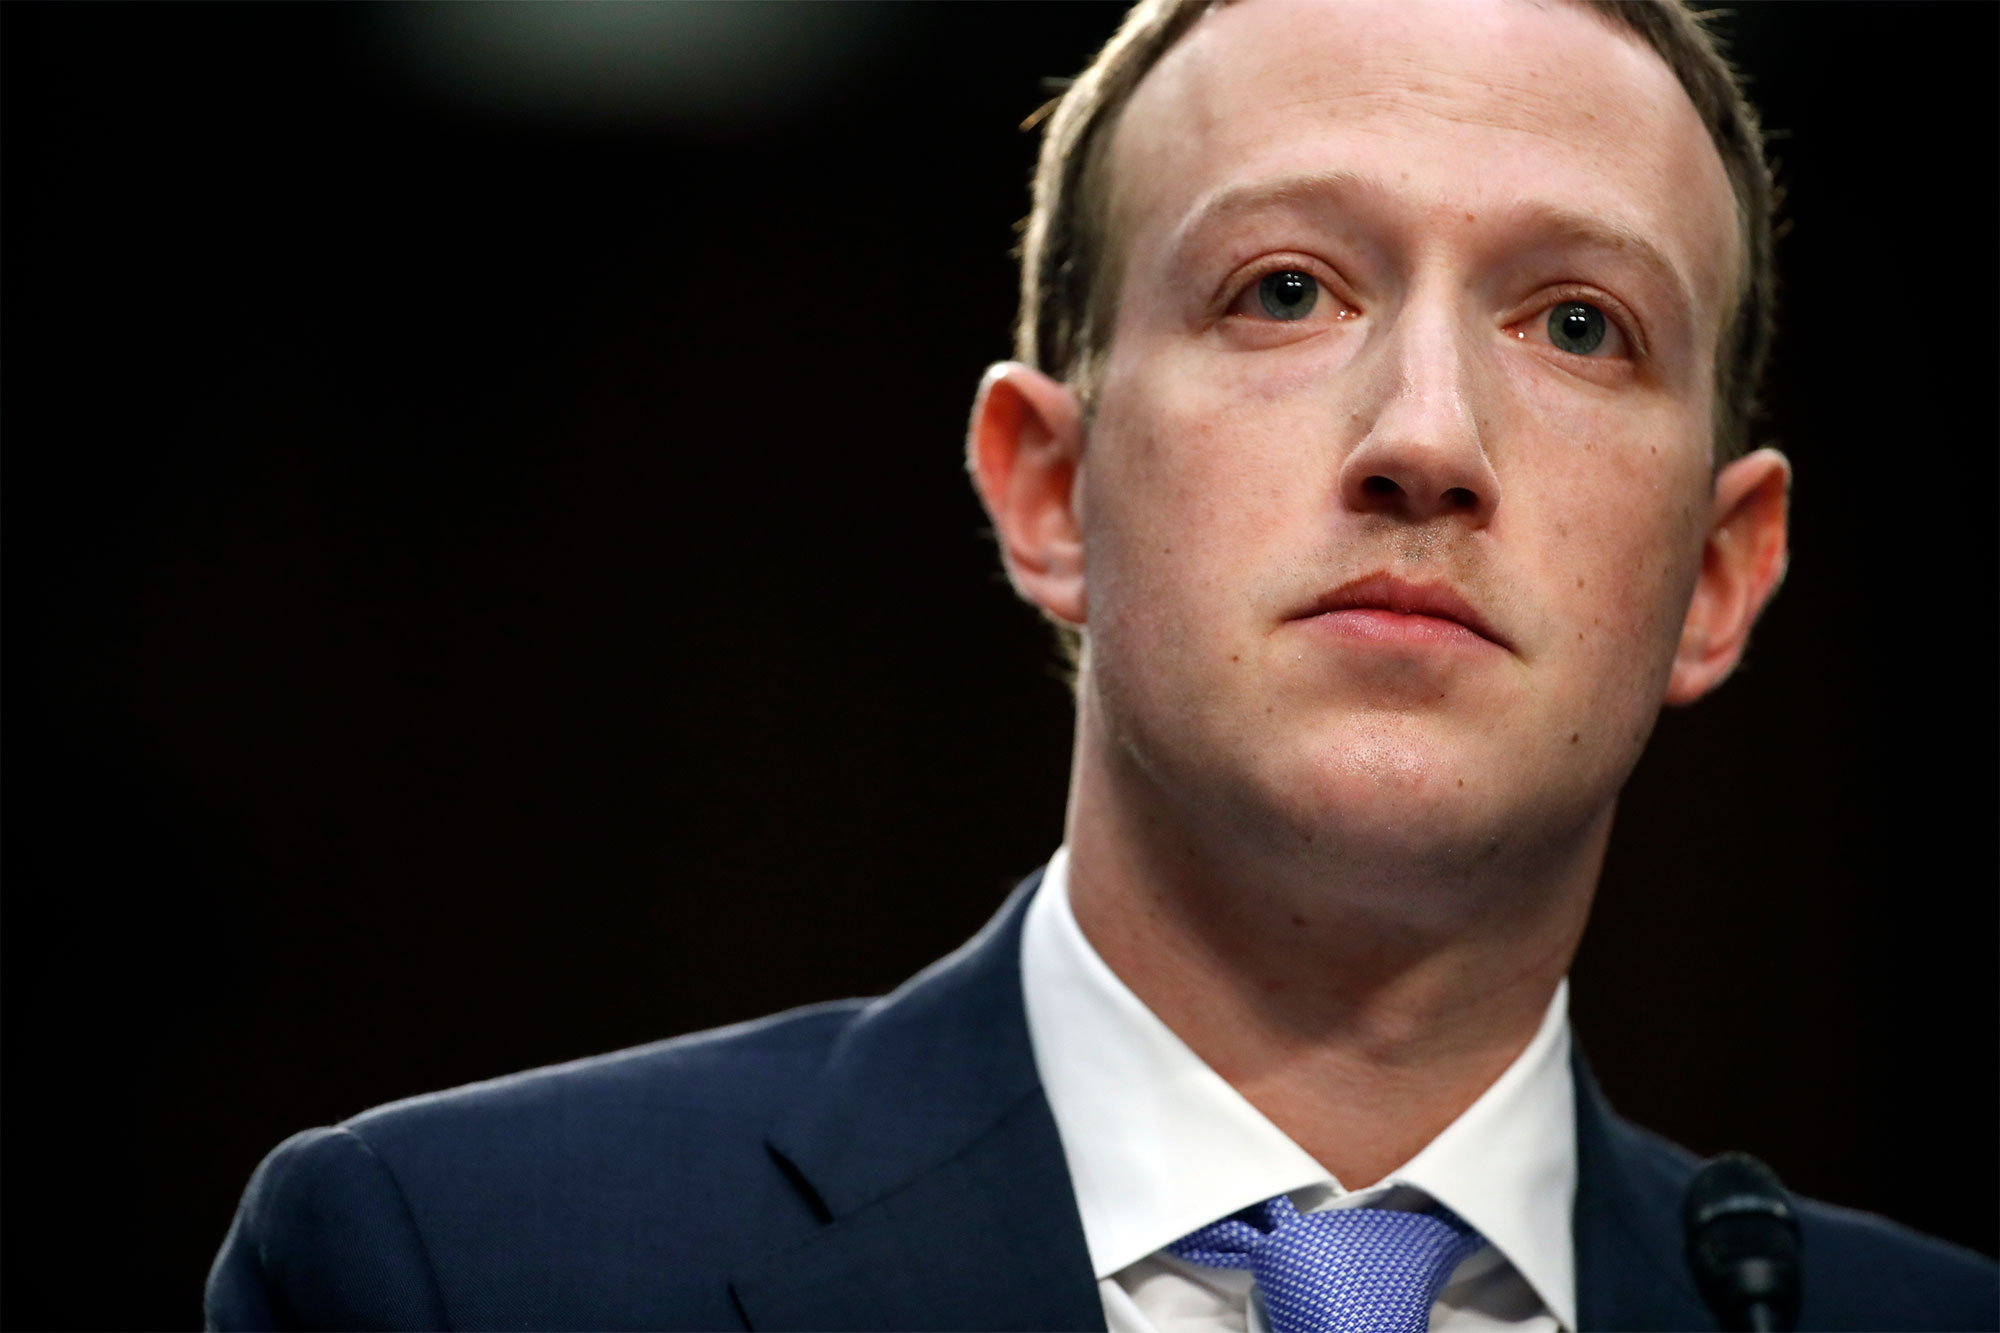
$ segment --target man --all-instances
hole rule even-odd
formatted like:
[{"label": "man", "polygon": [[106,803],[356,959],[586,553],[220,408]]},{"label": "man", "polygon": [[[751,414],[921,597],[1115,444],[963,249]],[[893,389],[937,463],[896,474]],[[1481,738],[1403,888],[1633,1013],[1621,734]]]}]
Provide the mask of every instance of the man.
[{"label": "man", "polygon": [[[1015,1328],[1714,1327],[1687,1263],[1680,1208],[1695,1162],[1613,1117],[1570,1047],[1563,980],[1585,923],[1617,800],[1663,702],[1692,703],[1727,677],[1785,566],[1786,461],[1742,446],[1769,316],[1770,195],[1753,118],[1693,21],[1667,7],[1389,0],[1147,0],[1051,119],[1025,253],[1021,360],[988,373],[973,412],[968,459],[1015,587],[1077,644],[1077,724],[1066,845],[976,940],[881,1002],[834,1005],[389,1107],[288,1141],[260,1167],[209,1281],[216,1326]],[[1802,1204],[1801,1327],[1993,1327],[1994,1267],[1873,1218]]]}]

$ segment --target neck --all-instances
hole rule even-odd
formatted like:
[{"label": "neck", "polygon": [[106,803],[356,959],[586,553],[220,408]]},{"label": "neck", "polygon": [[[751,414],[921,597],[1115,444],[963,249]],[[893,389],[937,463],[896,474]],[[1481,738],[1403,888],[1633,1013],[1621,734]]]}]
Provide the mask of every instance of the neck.
[{"label": "neck", "polygon": [[1092,745],[1081,727],[1068,816],[1071,900],[1079,926],[1106,963],[1191,1049],[1348,1188],[1365,1188],[1408,1161],[1489,1087],[1531,1040],[1577,947],[1611,827],[1609,807],[1558,844],[1453,864],[1448,856],[1420,864],[1403,850],[1382,856],[1335,834],[1278,851],[1204,823],[1132,771],[1120,771],[1108,747]]}]

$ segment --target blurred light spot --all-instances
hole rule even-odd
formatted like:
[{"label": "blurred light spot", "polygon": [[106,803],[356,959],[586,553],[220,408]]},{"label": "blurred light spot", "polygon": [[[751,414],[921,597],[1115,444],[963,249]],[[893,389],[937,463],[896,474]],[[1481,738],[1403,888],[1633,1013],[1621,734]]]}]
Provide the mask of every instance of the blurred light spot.
[{"label": "blurred light spot", "polygon": [[709,126],[779,116],[800,109],[856,72],[893,10],[872,4],[793,3],[737,0],[468,0],[387,7],[380,11],[416,77],[439,92],[498,114],[553,119]]}]

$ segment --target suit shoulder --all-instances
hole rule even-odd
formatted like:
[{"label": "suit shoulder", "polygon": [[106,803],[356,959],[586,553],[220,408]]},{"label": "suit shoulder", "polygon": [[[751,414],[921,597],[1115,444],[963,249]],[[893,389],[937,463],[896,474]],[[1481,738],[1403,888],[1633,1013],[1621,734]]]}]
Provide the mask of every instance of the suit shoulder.
[{"label": "suit shoulder", "polygon": [[1861,1328],[1993,1329],[2000,1327],[2000,1266],[1989,1258],[1871,1213],[1811,1200],[1800,1200],[1802,1247],[1808,1277],[1800,1327]]},{"label": "suit shoulder", "polygon": [[662,1263],[661,1256],[744,1253],[813,1226],[812,1208],[771,1161],[764,1134],[777,1115],[811,1090],[830,1049],[862,1005],[844,1001],[395,1102],[285,1141],[258,1169],[210,1280],[209,1313],[214,1326],[417,1327],[449,1326],[619,1327],[644,1325],[668,1309],[688,1327],[728,1327],[735,1319],[723,1277],[700,1263]]},{"label": "suit shoulder", "polygon": [[210,1328],[251,1328],[307,1324],[326,1327],[441,1327],[446,1319],[433,1270],[402,1192],[387,1169],[361,1139],[341,1129],[314,1129],[295,1135],[273,1150],[255,1172],[208,1279],[205,1305]]},{"label": "suit shoulder", "polygon": [[580,1118],[654,1116],[761,1120],[790,1100],[823,1063],[830,1047],[866,1002],[853,999],[811,1006],[756,1020],[527,1071],[389,1103],[353,1116],[340,1125],[375,1146],[392,1149],[413,1139],[474,1131],[484,1125],[514,1133],[525,1123],[555,1117],[573,1125]]}]

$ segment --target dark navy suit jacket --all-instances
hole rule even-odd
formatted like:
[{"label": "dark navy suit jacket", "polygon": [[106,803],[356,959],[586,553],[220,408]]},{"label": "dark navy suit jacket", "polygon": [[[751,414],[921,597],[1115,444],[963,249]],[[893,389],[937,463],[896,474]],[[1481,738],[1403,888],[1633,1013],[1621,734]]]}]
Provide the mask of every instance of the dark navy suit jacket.
[{"label": "dark navy suit jacket", "polygon": [[[1021,914],[1038,876],[970,943],[884,999],[833,1004],[388,1106],[284,1142],[257,1169],[208,1280],[207,1319],[218,1328],[1103,1329],[1102,1313],[1060,1143],[1030,1052],[1018,968]],[[1714,1329],[1684,1267],[1678,1206],[1695,1159],[1614,1116],[1582,1065],[1577,1066],[1579,1187],[1574,1216],[1581,1323],[1585,1329]],[[1992,1263],[1865,1214],[1805,1204],[1802,1329],[1993,1328],[2000,1322],[2000,1288]]]}]

